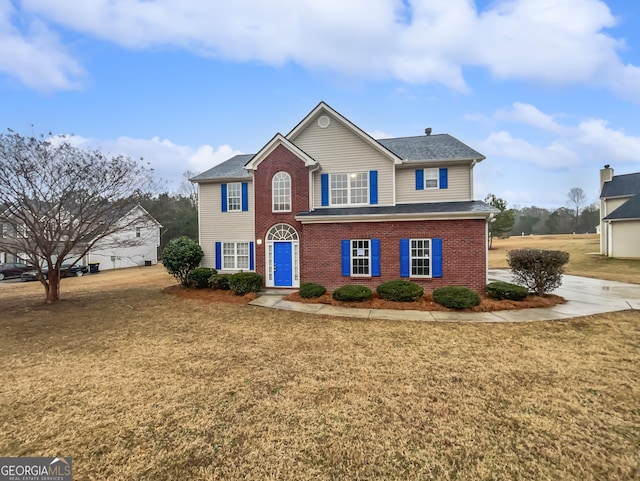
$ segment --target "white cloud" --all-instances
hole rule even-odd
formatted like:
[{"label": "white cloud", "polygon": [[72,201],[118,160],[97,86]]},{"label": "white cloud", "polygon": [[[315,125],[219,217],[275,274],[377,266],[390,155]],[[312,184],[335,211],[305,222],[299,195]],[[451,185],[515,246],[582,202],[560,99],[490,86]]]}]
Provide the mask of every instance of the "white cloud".
[{"label": "white cloud", "polygon": [[596,159],[600,162],[613,163],[638,162],[640,150],[640,136],[631,136],[626,134],[620,130],[615,130],[608,127],[609,122],[599,119],[590,119],[580,123],[577,128],[575,141],[588,150],[590,158]]},{"label": "white cloud", "polygon": [[562,125],[551,116],[541,111],[533,105],[515,102],[512,107],[496,111],[493,116],[494,120],[514,122],[527,125],[554,136],[554,140],[548,146],[537,146],[527,141],[515,138],[506,130],[492,132],[481,144],[486,154],[528,161],[548,169],[558,169],[572,166],[585,161],[591,161],[615,164],[638,162],[638,152],[640,152],[640,136],[629,135],[623,131],[611,128],[608,121],[600,119],[587,119],[573,126]]},{"label": "white cloud", "polygon": [[177,47],[202,55],[239,61],[258,61],[270,65],[280,65],[290,61],[308,68],[376,78],[393,78],[410,83],[439,83],[461,92],[470,91],[462,72],[464,67],[482,67],[501,79],[522,79],[562,85],[586,84],[611,89],[621,96],[640,101],[640,67],[623,63],[618,55],[625,43],[603,31],[615,25],[615,19],[603,0],[506,0],[494,3],[480,12],[472,0],[415,0],[406,8],[397,0],[283,0],[276,2],[249,0],[155,0],[86,0],[78,3],[65,0],[22,0],[22,8],[29,14],[73,30],[116,43],[126,48]]},{"label": "white cloud", "polygon": [[26,34],[12,25],[11,20],[15,13],[11,2],[0,2],[0,71],[15,77],[23,84],[33,89],[41,91],[77,89],[81,87],[81,81],[84,76],[84,70],[61,43],[57,37],[42,21],[36,20],[28,22]]},{"label": "white cloud", "polygon": [[532,126],[542,130],[558,134],[566,134],[568,129],[555,121],[553,117],[542,112],[533,105],[515,102],[511,108],[498,110],[494,115],[496,119],[517,122]]},{"label": "white cloud", "polygon": [[492,132],[487,139],[480,143],[480,149],[487,157],[492,156],[497,156],[519,161],[531,162],[541,167],[548,169],[556,169],[569,167],[579,164],[579,159],[575,152],[559,142],[553,142],[546,146],[536,146],[525,140],[512,137],[510,133],[506,131]]},{"label": "white cloud", "polygon": [[68,136],[65,140],[78,147],[97,148],[107,155],[126,155],[136,159],[142,158],[154,169],[154,173],[157,179],[166,182],[168,190],[174,190],[184,178],[183,173],[187,171],[200,173],[213,167],[234,156],[243,153],[226,144],[218,147],[203,145],[196,148],[176,144],[169,140],[156,137],[149,139],[139,139],[127,137],[120,137],[116,139],[91,139],[78,136]]}]

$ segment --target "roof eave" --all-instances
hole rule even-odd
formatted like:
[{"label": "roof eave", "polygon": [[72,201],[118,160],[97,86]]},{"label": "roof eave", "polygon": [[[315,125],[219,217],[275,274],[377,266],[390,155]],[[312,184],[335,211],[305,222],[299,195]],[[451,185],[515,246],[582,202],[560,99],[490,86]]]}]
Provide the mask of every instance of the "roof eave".
[{"label": "roof eave", "polygon": [[366,222],[403,221],[428,220],[447,220],[451,219],[460,220],[468,219],[479,220],[489,218],[493,211],[481,212],[462,212],[424,213],[401,213],[379,214],[359,214],[337,215],[324,215],[312,216],[296,215],[295,219],[303,224],[326,223]]}]

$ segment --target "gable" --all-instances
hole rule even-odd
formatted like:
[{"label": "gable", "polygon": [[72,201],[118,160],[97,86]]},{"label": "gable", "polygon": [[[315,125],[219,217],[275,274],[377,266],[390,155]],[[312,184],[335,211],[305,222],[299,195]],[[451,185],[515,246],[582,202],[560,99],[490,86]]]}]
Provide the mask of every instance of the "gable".
[{"label": "gable", "polygon": [[[370,156],[377,158],[383,158],[394,163],[401,164],[401,159],[392,152],[384,147],[354,124],[323,102],[316,107],[285,137],[313,157],[322,165],[328,156],[334,159],[336,153],[344,159],[348,159],[350,154],[366,152]],[[323,147],[334,152],[325,154]]]},{"label": "gable", "polygon": [[256,170],[261,162],[262,162],[273,152],[280,146],[290,151],[308,167],[313,167],[317,166],[317,162],[300,148],[278,133],[256,154],[253,157],[244,167],[247,171]]}]

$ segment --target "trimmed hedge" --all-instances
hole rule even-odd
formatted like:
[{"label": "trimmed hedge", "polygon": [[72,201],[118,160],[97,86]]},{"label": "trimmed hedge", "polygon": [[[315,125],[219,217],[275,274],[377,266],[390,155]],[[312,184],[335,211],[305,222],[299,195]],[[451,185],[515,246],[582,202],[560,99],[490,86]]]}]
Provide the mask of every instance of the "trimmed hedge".
[{"label": "trimmed hedge", "polygon": [[478,293],[468,287],[458,286],[447,286],[434,290],[432,295],[435,302],[449,308],[462,309],[467,309],[480,304],[481,299]]},{"label": "trimmed hedge", "polygon": [[299,293],[302,298],[314,298],[322,296],[326,293],[326,288],[318,283],[312,282],[305,282],[300,285]]},{"label": "trimmed hedge", "polygon": [[424,289],[416,283],[405,280],[393,280],[380,284],[375,291],[384,299],[397,302],[408,302],[415,301],[421,298],[424,292]]},{"label": "trimmed hedge", "polygon": [[212,275],[216,273],[215,269],[204,267],[198,267],[188,272],[187,277],[187,283],[189,287],[199,289],[208,288],[210,285],[210,279]]},{"label": "trimmed hedge", "polygon": [[333,299],[338,301],[357,302],[363,301],[369,299],[372,295],[372,291],[368,287],[360,285],[345,285],[333,291],[332,295]]},{"label": "trimmed hedge", "polygon": [[239,272],[241,273],[232,274],[229,278],[229,288],[237,295],[244,295],[251,292],[258,292],[262,289],[264,282],[263,276],[259,274],[251,272]]},{"label": "trimmed hedge", "polygon": [[511,268],[513,277],[516,282],[525,286],[539,296],[543,296],[545,293],[553,291],[562,284],[562,276],[564,273],[564,266],[569,262],[569,253],[563,251],[534,249],[519,249],[508,251],[507,256],[508,263]]},{"label": "trimmed hedge", "polygon": [[502,300],[506,299],[509,300],[520,301],[524,299],[528,296],[529,292],[527,288],[515,284],[499,281],[488,283],[486,289],[487,294],[491,299]]},{"label": "trimmed hedge", "polygon": [[221,274],[215,273],[209,278],[209,283],[212,289],[219,290],[230,290],[229,284],[229,280],[232,274]]}]

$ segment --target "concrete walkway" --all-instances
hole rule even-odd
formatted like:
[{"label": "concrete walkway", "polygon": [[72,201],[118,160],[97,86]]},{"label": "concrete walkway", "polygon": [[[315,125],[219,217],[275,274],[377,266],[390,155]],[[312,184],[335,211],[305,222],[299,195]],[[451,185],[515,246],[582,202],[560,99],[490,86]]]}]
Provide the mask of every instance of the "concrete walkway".
[{"label": "concrete walkway", "polygon": [[[251,305],[306,313],[314,313],[334,316],[390,320],[436,321],[495,322],[520,322],[564,319],[588,315],[632,309],[640,309],[640,285],[565,275],[563,279],[563,284],[555,293],[565,298],[568,303],[550,308],[545,308],[499,311],[487,313],[424,311],[380,309],[347,308],[321,304],[306,304],[282,300],[286,293],[271,290],[263,291],[259,297],[250,303]],[[493,269],[489,271],[489,281],[511,281],[510,271]]]}]

